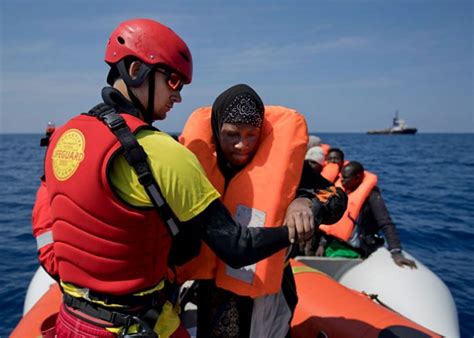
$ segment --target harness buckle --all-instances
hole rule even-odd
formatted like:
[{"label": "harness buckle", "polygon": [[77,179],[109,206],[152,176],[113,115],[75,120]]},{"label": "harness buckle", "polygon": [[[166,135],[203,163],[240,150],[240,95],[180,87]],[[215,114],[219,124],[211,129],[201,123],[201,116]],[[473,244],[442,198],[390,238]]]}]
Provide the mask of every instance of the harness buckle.
[{"label": "harness buckle", "polygon": [[112,131],[114,131],[126,125],[125,121],[121,115],[114,112],[113,113],[109,113],[101,116],[101,118],[107,125]]},{"label": "harness buckle", "polygon": [[143,167],[140,173],[137,172],[138,179],[140,183],[144,186],[148,186],[152,184],[154,179],[153,176],[146,166],[143,166]]}]

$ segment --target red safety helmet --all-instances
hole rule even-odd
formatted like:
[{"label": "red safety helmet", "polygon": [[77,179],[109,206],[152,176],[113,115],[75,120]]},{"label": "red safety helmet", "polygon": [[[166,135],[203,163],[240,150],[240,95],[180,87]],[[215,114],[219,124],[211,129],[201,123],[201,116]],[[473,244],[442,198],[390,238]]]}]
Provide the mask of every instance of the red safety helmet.
[{"label": "red safety helmet", "polygon": [[[166,26],[156,21],[148,19],[133,19],[122,22],[113,32],[110,37],[106,48],[105,61],[111,66],[119,63],[127,57],[134,57],[152,66],[161,64],[180,74],[184,78],[184,83],[189,84],[192,80],[192,56],[189,49],[186,44],[176,33]],[[148,72],[147,72],[140,77],[142,82],[148,73]]]}]

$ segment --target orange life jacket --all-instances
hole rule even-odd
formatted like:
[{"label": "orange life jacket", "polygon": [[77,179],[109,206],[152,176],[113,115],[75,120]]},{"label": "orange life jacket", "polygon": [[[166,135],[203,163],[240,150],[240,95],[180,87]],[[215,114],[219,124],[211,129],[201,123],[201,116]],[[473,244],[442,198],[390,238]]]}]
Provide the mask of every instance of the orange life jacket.
[{"label": "orange life jacket", "polygon": [[334,183],[337,179],[339,175],[339,165],[335,163],[330,162],[326,162],[321,172],[322,176],[329,181]]},{"label": "orange life jacket", "polygon": [[[278,106],[266,106],[259,147],[252,161],[234,176],[224,192],[224,178],[218,167],[211,125],[211,107],[197,109],[189,118],[179,140],[197,156],[213,185],[221,194],[223,203],[241,226],[260,227],[274,227],[282,225],[287,207],[294,198],[301,175],[307,143],[307,129],[304,117],[293,110]],[[184,266],[178,269],[178,280],[197,279],[216,279],[216,285],[240,295],[256,297],[277,292],[281,287],[281,281],[284,265],[284,250],[283,250],[256,264],[239,269],[233,269],[218,259],[210,249],[203,243],[200,255]]]},{"label": "orange life jacket", "polygon": [[[340,179],[340,169],[338,165],[338,164],[326,161],[322,171],[321,175],[329,181],[335,183]],[[341,168],[347,165],[350,161],[346,160],[342,164]]]},{"label": "orange life jacket", "polygon": [[[355,222],[360,214],[361,208],[373,189],[377,184],[377,176],[374,174],[364,170],[364,179],[355,191],[348,193],[348,203],[346,211],[340,220],[336,223],[332,225],[327,225],[321,224],[319,228],[326,233],[330,235],[346,241],[351,237]],[[336,186],[342,187],[340,178],[336,183]]]}]

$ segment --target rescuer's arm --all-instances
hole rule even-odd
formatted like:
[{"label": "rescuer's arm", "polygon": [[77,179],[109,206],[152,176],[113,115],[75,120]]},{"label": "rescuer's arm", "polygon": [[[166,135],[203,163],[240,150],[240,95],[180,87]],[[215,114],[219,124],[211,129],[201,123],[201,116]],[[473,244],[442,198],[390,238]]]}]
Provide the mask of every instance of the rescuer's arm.
[{"label": "rescuer's arm", "polygon": [[37,243],[39,261],[47,273],[56,279],[58,278],[57,263],[54,251],[52,232],[52,225],[51,210],[47,194],[47,189],[45,181],[41,181],[41,184],[38,190],[32,214],[32,231]]},{"label": "rescuer's arm", "polygon": [[197,227],[201,230],[200,235],[203,241],[213,250],[215,254],[227,264],[234,268],[238,268],[255,263],[285,248],[290,245],[288,231],[288,227],[266,228],[250,228],[242,227],[235,222],[225,207],[219,200],[215,200],[202,212],[192,219],[183,224],[184,227]]},{"label": "rescuer's arm", "polygon": [[[202,167],[194,154],[166,134],[153,131],[142,130],[137,135],[137,139],[147,153],[152,172],[165,199],[181,224],[179,236],[173,241],[176,245],[171,250],[171,261],[175,264],[180,265],[199,252],[200,244],[199,239],[203,240],[214,252],[220,258],[231,267],[240,267],[252,264],[275,253],[289,245],[288,229],[284,227],[276,228],[244,228],[237,224],[219,199],[220,195],[208,180]],[[112,184],[121,198],[130,204],[136,206],[152,206],[149,198],[140,183],[135,173],[131,171],[124,157],[120,156],[116,158],[110,174]]]}]

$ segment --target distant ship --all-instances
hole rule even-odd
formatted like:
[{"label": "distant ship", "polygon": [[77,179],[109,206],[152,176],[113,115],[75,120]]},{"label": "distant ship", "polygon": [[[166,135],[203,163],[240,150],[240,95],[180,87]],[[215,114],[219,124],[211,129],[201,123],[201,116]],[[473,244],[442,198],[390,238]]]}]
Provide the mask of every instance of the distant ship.
[{"label": "distant ship", "polygon": [[396,111],[395,116],[393,119],[393,122],[392,127],[386,129],[378,130],[371,130],[366,133],[368,134],[414,134],[417,132],[417,128],[409,128],[404,120],[400,119],[398,115],[398,111]]}]

